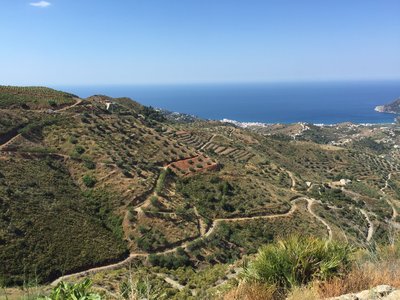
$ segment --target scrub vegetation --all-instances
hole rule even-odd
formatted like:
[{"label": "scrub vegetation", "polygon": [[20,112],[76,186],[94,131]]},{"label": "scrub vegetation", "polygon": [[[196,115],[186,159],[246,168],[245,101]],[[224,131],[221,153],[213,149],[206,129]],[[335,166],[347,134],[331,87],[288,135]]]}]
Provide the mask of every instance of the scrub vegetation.
[{"label": "scrub vegetation", "polygon": [[[77,283],[82,278],[89,278],[93,284],[89,289],[103,298],[144,293],[163,299],[216,298],[243,293],[269,293],[276,298],[320,281],[327,285],[343,283],[342,279],[365,270],[354,267],[350,248],[359,253],[367,249],[389,249],[397,241],[400,207],[400,150],[394,146],[400,143],[396,126],[342,124],[335,126],[319,126],[294,124],[244,128],[221,122],[174,117],[126,98],[114,98],[98,95],[83,99],[67,93],[39,87],[0,87],[0,262],[0,283],[6,287],[21,286],[32,280],[45,285],[61,276],[64,283]],[[284,252],[297,243],[302,262],[296,262]],[[58,291],[74,289],[73,285],[58,286]],[[276,260],[268,261],[262,258],[273,254]],[[48,287],[44,296],[53,297]],[[246,279],[238,274],[253,274]],[[319,261],[309,261],[310,256],[316,257]],[[344,264],[336,263],[339,256]],[[274,268],[285,273],[274,273]],[[351,272],[342,272],[347,266]],[[301,247],[307,242],[311,247]],[[325,289],[321,284],[319,292]]]}]

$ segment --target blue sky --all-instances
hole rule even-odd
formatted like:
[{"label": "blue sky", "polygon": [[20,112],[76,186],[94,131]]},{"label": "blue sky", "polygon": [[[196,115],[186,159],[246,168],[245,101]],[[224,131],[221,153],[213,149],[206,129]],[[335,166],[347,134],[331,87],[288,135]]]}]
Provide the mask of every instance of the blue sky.
[{"label": "blue sky", "polygon": [[349,80],[400,79],[400,0],[240,0],[76,0],[49,0],[40,2],[35,0],[0,0],[0,84],[48,85],[139,84],[223,82]]}]

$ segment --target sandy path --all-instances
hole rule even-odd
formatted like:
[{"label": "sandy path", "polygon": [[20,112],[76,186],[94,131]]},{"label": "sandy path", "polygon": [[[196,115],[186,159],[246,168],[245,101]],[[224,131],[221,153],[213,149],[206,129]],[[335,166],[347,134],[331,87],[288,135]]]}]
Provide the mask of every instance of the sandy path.
[{"label": "sandy path", "polygon": [[295,188],[296,184],[296,181],[294,176],[293,173],[287,170],[286,171],[289,176],[291,180],[291,188],[290,186],[291,191],[292,191],[296,192]]},{"label": "sandy path", "polygon": [[296,211],[297,207],[297,201],[303,198],[300,198],[293,201],[293,204],[291,208],[287,213],[271,215],[249,217],[227,218],[215,219],[212,224],[208,231],[203,235],[193,240],[185,242],[177,246],[160,252],[148,253],[131,253],[128,258],[116,263],[104,266],[92,268],[87,270],[67,275],[62,276],[52,282],[51,285],[56,285],[60,282],[69,279],[73,277],[81,277],[97,273],[101,271],[112,270],[124,267],[130,264],[134,259],[139,258],[147,258],[151,254],[160,255],[167,254],[175,252],[179,248],[186,249],[191,242],[208,237],[212,234],[220,223],[225,222],[235,222],[252,220],[259,219],[270,219],[283,217],[287,217],[291,215]]},{"label": "sandy path", "polygon": [[315,199],[303,198],[301,199],[306,199],[308,203],[307,204],[307,209],[312,216],[313,216],[319,221],[327,228],[328,234],[328,241],[331,241],[333,236],[333,233],[331,228],[329,224],[323,219],[319,216],[312,210],[312,206],[317,202]]},{"label": "sandy path", "polygon": [[[206,238],[211,235],[222,222],[237,222],[253,220],[260,219],[272,219],[291,216],[298,208],[297,202],[303,200],[307,200],[307,209],[309,213],[322,223],[327,228],[329,237],[328,241],[332,241],[332,232],[331,228],[327,222],[320,217],[314,213],[312,209],[312,206],[317,200],[303,197],[293,200],[293,204],[288,212],[280,214],[247,217],[225,218],[215,219],[210,227],[206,233],[199,235],[201,236],[191,241],[187,241],[175,247],[158,252],[150,253],[131,253],[129,257],[120,262],[100,267],[93,268],[80,272],[62,276],[52,282],[51,285],[56,285],[61,281],[69,279],[73,277],[79,277],[86,276],[90,274],[94,274],[101,271],[112,270],[124,267],[130,264],[134,259],[139,258],[147,258],[150,254],[161,255],[167,254],[175,252],[179,248],[186,249],[190,243],[194,241]],[[170,284],[176,284],[169,280],[168,280]]]},{"label": "sandy path", "polygon": [[207,226],[203,220],[196,207],[193,208],[193,209],[196,216],[198,220],[199,228],[200,235],[203,236],[206,234],[207,230]]},{"label": "sandy path", "polygon": [[381,193],[383,194],[382,198],[385,198],[386,202],[391,206],[392,210],[392,221],[396,220],[398,213],[396,208],[392,202],[391,200],[384,196],[386,196],[385,190],[389,187],[390,187],[389,182],[391,179],[392,173],[389,173],[387,178],[385,182],[385,186],[380,189]]},{"label": "sandy path", "polygon": [[367,239],[366,237],[367,242],[370,242],[373,236],[374,232],[374,226],[369,217],[367,213],[367,212],[362,209],[359,209],[360,211],[364,216],[368,223],[368,230]]},{"label": "sandy path", "polygon": [[186,287],[182,285],[177,281],[173,279],[166,274],[161,273],[157,273],[156,275],[161,278],[166,282],[172,286],[174,288],[180,290],[182,290]]},{"label": "sandy path", "polygon": [[1,150],[5,149],[8,145],[12,144],[15,140],[19,138],[22,135],[19,133],[17,134],[1,145],[0,146],[0,150]]},{"label": "sandy path", "polygon": [[296,211],[297,207],[297,202],[295,202],[295,201],[300,199],[296,199],[296,200],[294,200],[294,204],[291,208],[287,213],[270,215],[258,216],[249,217],[245,217],[227,218],[215,219],[209,229],[204,235],[203,237],[207,237],[211,235],[215,230],[220,223],[225,222],[236,222],[253,220],[260,219],[271,219],[290,216]]},{"label": "sandy path", "polygon": [[73,99],[77,102],[69,106],[66,106],[66,107],[59,109],[53,111],[57,112],[60,112],[65,111],[74,107],[81,104],[83,101],[83,100],[78,98],[75,98]]}]

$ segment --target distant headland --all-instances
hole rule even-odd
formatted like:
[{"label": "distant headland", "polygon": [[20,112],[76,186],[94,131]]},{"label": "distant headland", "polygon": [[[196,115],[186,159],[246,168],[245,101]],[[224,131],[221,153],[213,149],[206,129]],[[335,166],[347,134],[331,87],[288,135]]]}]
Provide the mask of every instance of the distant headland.
[{"label": "distant headland", "polygon": [[400,97],[388,104],[377,106],[375,107],[375,111],[385,113],[400,114]]}]

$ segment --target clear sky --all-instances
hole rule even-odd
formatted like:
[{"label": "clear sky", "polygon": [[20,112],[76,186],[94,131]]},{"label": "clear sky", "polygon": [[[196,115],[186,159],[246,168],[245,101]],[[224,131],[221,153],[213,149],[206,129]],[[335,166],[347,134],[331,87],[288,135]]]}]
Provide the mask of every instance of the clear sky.
[{"label": "clear sky", "polygon": [[137,84],[168,83],[282,81],[400,79],[400,0],[196,0],[46,0],[0,0],[0,84],[49,85]]}]

